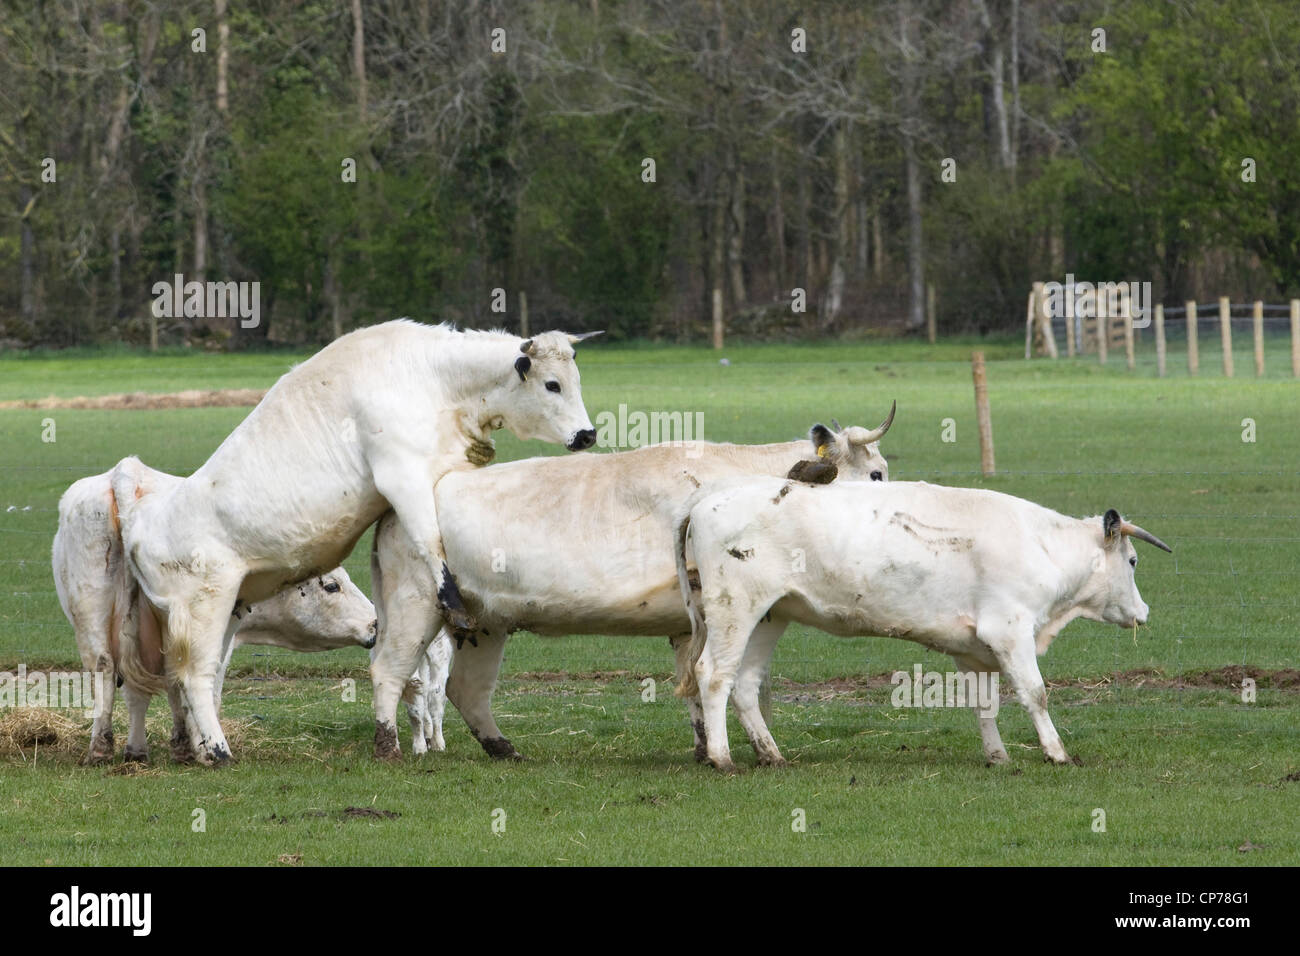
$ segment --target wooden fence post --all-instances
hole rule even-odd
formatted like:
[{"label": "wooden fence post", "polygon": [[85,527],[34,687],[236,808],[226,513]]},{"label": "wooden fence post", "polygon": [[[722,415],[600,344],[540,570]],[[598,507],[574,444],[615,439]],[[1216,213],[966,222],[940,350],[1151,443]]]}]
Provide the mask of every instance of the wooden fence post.
[{"label": "wooden fence post", "polygon": [[529,318],[526,292],[520,290],[519,295],[520,323],[520,336],[525,339],[529,337]]},{"label": "wooden fence post", "polygon": [[1263,377],[1265,373],[1264,342],[1263,333],[1263,302],[1258,300],[1254,302],[1253,321],[1254,357],[1257,377]]},{"label": "wooden fence post", "polygon": [[926,306],[927,336],[929,344],[935,344],[936,340],[936,323],[935,300],[935,291],[932,283],[927,283],[926,292]]},{"label": "wooden fence post", "polygon": [[1132,314],[1132,304],[1126,287],[1121,294],[1122,309],[1124,326],[1124,342],[1126,358],[1126,366],[1129,371],[1135,370],[1135,346]]},{"label": "wooden fence post", "polygon": [[1300,377],[1300,299],[1291,299],[1290,304],[1291,346],[1291,354],[1293,377]]},{"label": "wooden fence post", "polygon": [[1195,300],[1189,300],[1185,303],[1186,311],[1188,350],[1187,354],[1189,375],[1196,376],[1199,370],[1199,349],[1197,323],[1197,305]]},{"label": "wooden fence post", "polygon": [[1231,307],[1229,298],[1225,296],[1219,299],[1221,343],[1223,351],[1223,370],[1226,377],[1230,378],[1234,377],[1233,355],[1232,357]]},{"label": "wooden fence post", "polygon": [[715,287],[712,291],[712,340],[713,348],[717,350],[724,348],[723,292],[721,287]]},{"label": "wooden fence post", "polygon": [[1099,294],[1097,309],[1098,315],[1096,320],[1099,363],[1103,366],[1107,364],[1110,330],[1110,318],[1108,313],[1104,318],[1099,313],[1109,311],[1102,306]]},{"label": "wooden fence post", "polygon": [[[1025,341],[1025,359],[1030,359],[1032,355],[1032,343],[1034,327],[1036,296],[1036,292],[1031,289],[1029,295],[1027,307]],[[1039,286],[1039,283],[1034,283],[1035,287]]]},{"label": "wooden fence post", "polygon": [[1158,377],[1166,377],[1166,344],[1164,324],[1164,309],[1163,304],[1156,304],[1154,317],[1158,373]]},{"label": "wooden fence post", "polygon": [[[1066,351],[1067,357],[1073,357],[1076,352],[1075,329],[1075,302],[1067,302],[1065,310],[1066,314]],[[1079,343],[1078,351],[1082,354],[1082,343]]]},{"label": "wooden fence post", "polygon": [[987,390],[984,355],[983,351],[973,351],[972,356],[972,366],[981,457],[982,474],[989,477],[995,474],[994,451],[991,424],[991,418]]}]

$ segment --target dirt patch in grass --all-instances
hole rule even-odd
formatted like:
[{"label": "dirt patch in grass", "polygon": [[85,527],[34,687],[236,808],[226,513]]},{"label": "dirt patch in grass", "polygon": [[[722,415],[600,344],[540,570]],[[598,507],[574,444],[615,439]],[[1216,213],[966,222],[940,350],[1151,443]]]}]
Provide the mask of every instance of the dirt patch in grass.
[{"label": "dirt patch in grass", "polygon": [[220,407],[243,407],[256,405],[266,393],[261,389],[223,389],[219,390],[188,390],[175,393],[151,393],[137,392],[95,396],[58,397],[54,396],[38,399],[0,401],[0,409],[83,409],[106,410],[145,410]]}]

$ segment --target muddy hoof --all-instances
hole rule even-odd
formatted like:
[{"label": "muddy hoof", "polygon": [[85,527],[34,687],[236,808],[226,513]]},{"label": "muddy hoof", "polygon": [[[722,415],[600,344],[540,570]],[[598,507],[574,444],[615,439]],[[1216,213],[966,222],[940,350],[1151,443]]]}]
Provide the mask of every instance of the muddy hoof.
[{"label": "muddy hoof", "polygon": [[147,749],[139,751],[127,748],[124,754],[124,762],[130,763],[149,764],[149,754]]},{"label": "muddy hoof", "polygon": [[709,761],[706,744],[697,744],[694,749],[694,755],[696,763],[708,763]]},{"label": "muddy hoof", "polygon": [[170,741],[170,757],[173,762],[181,764],[191,764],[197,761],[190,740],[187,736],[173,736]]},{"label": "muddy hoof", "polygon": [[787,474],[786,478],[812,484],[828,484],[834,481],[838,472],[837,467],[833,462],[825,461],[801,460],[794,465]]},{"label": "muddy hoof", "polygon": [[511,742],[505,738],[496,738],[482,741],[482,745],[486,753],[495,760],[524,761],[524,756],[516,750]]},{"label": "muddy hoof", "polygon": [[451,632],[452,638],[456,641],[456,645],[458,650],[464,646],[466,640],[474,647],[478,647],[477,631],[471,630],[462,630],[456,629]]},{"label": "muddy hoof", "polygon": [[1008,755],[1005,751],[1000,751],[987,757],[986,767],[990,767],[1000,765],[1006,765],[1010,763],[1010,759]]},{"label": "muddy hoof", "polygon": [[760,757],[756,764],[761,767],[782,768],[787,767],[788,763],[785,758],[779,756],[775,757]]},{"label": "muddy hoof", "polygon": [[458,632],[478,632],[478,623],[474,616],[467,610],[463,608],[444,608],[445,623],[454,634]]},{"label": "muddy hoof", "polygon": [[374,738],[374,757],[379,760],[398,761],[402,758],[396,729],[392,726],[377,723]]},{"label": "muddy hoof", "polygon": [[111,762],[114,755],[110,752],[107,754],[101,751],[91,750],[83,757],[82,764],[86,766],[92,766],[103,765]]}]

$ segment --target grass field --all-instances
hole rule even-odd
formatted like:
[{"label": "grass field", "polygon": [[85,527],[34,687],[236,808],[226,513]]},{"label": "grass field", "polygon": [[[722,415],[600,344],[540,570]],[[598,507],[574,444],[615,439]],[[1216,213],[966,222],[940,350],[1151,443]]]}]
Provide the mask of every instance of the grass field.
[{"label": "grass field", "polygon": [[[1044,766],[1027,715],[1006,700],[999,720],[1013,765],[986,769],[974,720],[968,712],[893,709],[877,675],[915,665],[944,670],[947,659],[900,640],[841,640],[793,628],[776,649],[774,735],[795,766],[725,778],[692,762],[684,712],[671,693],[671,657],[666,640],[516,635],[511,641],[495,712],[506,734],[532,759],[509,767],[487,760],[453,711],[447,717],[448,752],[394,765],[374,764],[365,651],[310,656],[248,648],[237,654],[224,714],[239,728],[235,766],[217,772],[165,764],[167,719],[161,698],[150,713],[154,766],[136,775],[76,764],[85,741],[0,756],[0,841],[11,864],[628,863],[827,863],[1295,864],[1300,861],[1300,828],[1296,823],[1300,688],[1296,685],[1300,517],[1300,387],[1271,358],[1268,378],[1255,380],[1248,355],[1237,356],[1238,379],[1218,377],[1215,355],[1202,349],[1202,378],[1190,380],[1171,357],[1171,378],[1088,362],[1018,361],[1019,341],[986,342],[998,475],[981,477],[968,357],[973,343],[870,342],[728,348],[729,367],[706,349],[590,346],[580,356],[588,410],[703,411],[707,439],[752,442],[797,438],[815,421],[876,425],[896,398],[899,416],[883,444],[893,478],[997,488],[1079,516],[1115,507],[1174,546],[1173,555],[1142,549],[1137,582],[1153,616],[1138,635],[1090,622],[1071,623],[1041,662],[1056,726],[1083,767]],[[77,666],[73,636],[57,605],[48,564],[58,496],[75,478],[105,470],[127,453],[177,474],[194,470],[247,412],[244,408],[145,411],[0,410],[0,669]],[[231,356],[115,353],[0,358],[0,400],[268,385],[301,355]],[[501,436],[499,460],[557,450]],[[1258,701],[1245,704],[1237,686],[1244,666],[1259,676]],[[346,565],[368,591],[367,540]],[[733,722],[733,750],[743,767],[753,758]],[[656,700],[642,700],[642,678],[656,678]],[[342,702],[343,679],[356,680],[356,702]],[[204,810],[207,832],[193,832],[195,810]],[[1105,811],[1106,832],[1093,831],[1096,809]],[[807,831],[791,829],[802,809]]]}]

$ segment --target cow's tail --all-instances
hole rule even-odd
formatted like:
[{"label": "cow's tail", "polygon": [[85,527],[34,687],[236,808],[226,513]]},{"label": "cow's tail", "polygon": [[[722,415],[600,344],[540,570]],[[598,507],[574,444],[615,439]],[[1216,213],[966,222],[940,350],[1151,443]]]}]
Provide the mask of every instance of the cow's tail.
[{"label": "cow's tail", "polygon": [[[114,570],[113,620],[111,626],[115,649],[115,667],[123,682],[138,690],[153,695],[165,692],[167,683],[161,629],[153,610],[132,570],[130,561],[125,553],[124,526],[129,526],[136,502],[148,491],[145,482],[144,466],[136,457],[129,457],[118,463],[111,473],[110,525],[123,556]],[[169,653],[168,662],[187,659],[189,655]],[[178,616],[174,608],[168,617],[174,623]],[[174,640],[167,649],[173,653],[176,644]]]},{"label": "cow's tail", "polygon": [[693,586],[688,566],[690,545],[690,521],[694,497],[686,506],[676,525],[674,539],[674,549],[679,585],[691,625],[691,639],[681,680],[674,693],[679,697],[688,698],[698,696],[698,689],[694,668],[703,650],[707,634],[704,620],[696,598],[697,592]]}]

